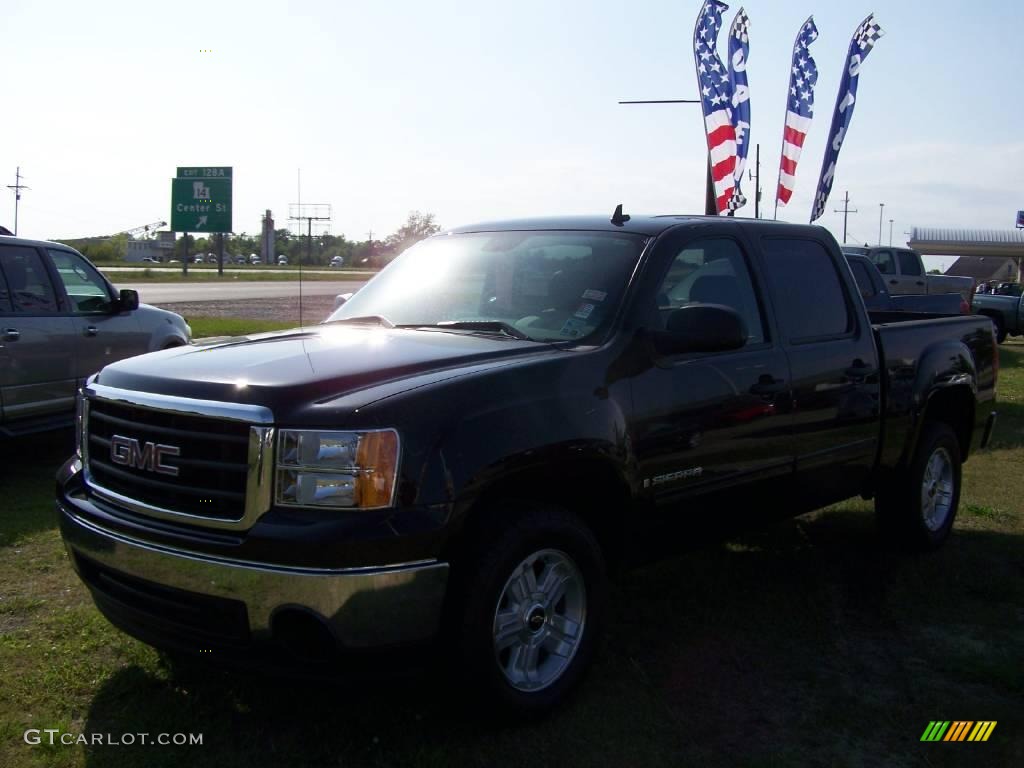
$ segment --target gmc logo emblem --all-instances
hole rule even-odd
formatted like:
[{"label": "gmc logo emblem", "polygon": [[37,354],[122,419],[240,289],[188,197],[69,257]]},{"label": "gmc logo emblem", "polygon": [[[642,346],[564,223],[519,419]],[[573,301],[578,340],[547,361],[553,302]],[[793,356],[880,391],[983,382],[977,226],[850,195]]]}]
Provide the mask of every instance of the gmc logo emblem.
[{"label": "gmc logo emblem", "polygon": [[140,445],[138,440],[115,434],[111,439],[110,456],[112,462],[119,465],[177,477],[179,473],[179,468],[164,463],[164,457],[175,457],[180,455],[180,448],[176,446],[146,442]]}]

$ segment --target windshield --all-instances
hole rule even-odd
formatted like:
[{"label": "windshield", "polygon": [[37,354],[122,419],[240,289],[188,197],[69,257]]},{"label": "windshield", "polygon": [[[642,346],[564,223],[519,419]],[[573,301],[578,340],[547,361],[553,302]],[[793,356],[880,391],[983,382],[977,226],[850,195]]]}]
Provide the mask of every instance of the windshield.
[{"label": "windshield", "polygon": [[598,232],[525,232],[515,231],[438,236],[419,243],[400,256],[328,318],[328,322],[372,318],[398,326],[433,326],[455,323],[464,331],[499,333],[500,323],[510,327],[508,334],[540,341],[571,341],[585,339],[610,321],[647,239],[638,235]]}]

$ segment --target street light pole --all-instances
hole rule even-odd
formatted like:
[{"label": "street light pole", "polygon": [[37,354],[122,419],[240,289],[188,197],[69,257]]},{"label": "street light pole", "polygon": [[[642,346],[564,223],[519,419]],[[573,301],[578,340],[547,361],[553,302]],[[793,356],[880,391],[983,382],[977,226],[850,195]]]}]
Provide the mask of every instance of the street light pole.
[{"label": "street light pole", "polygon": [[891,248],[892,244],[893,228],[893,224],[894,220],[890,219],[889,221],[890,225],[889,245]]},{"label": "street light pole", "polygon": [[882,225],[884,208],[885,204],[880,202],[879,234],[878,235],[878,245],[881,246],[882,230]]}]

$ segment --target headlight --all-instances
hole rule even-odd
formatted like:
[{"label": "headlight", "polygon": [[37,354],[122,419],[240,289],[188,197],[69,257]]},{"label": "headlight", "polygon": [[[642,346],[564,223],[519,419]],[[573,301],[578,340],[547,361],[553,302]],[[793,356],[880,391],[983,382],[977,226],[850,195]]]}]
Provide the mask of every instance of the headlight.
[{"label": "headlight", "polygon": [[276,473],[276,502],[285,506],[370,509],[391,506],[394,499],[399,451],[399,438],[395,429],[359,431],[281,430],[278,438]]}]

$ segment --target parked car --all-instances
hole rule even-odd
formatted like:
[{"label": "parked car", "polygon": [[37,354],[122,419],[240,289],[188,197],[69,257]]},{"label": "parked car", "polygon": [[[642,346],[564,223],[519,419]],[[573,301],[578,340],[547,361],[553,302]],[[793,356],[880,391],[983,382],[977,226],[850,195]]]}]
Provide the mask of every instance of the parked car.
[{"label": "parked car", "polygon": [[989,318],[993,324],[995,334],[998,342],[1003,343],[1008,336],[1018,336],[1024,334],[1024,297],[1009,291],[1003,294],[993,293],[977,294],[973,297],[972,308],[975,313]]},{"label": "parked car", "polygon": [[143,257],[141,260],[142,263],[160,263],[159,259],[152,257]]},{"label": "parked car", "polygon": [[970,304],[957,293],[890,295],[883,279],[872,261],[864,256],[845,254],[867,309],[871,312],[913,312],[930,316],[964,314],[970,314]]},{"label": "parked car", "polygon": [[179,315],[140,303],[137,291],[119,291],[82,254],[60,243],[7,237],[0,241],[0,435],[9,436],[69,425],[74,415],[75,394],[86,378],[107,364],[130,356],[191,343],[191,330]]},{"label": "parked car", "polygon": [[927,274],[920,255],[913,249],[884,246],[845,246],[841,247],[845,254],[861,255],[869,258],[875,265],[885,281],[890,294],[895,295],[950,293],[959,293],[963,299],[969,303],[974,290],[974,279],[966,277]]},{"label": "parked car", "polygon": [[257,254],[253,253],[254,254],[250,254],[249,261],[250,265],[257,265],[261,264],[261,259]]},{"label": "parked car", "polygon": [[288,265],[288,260],[287,256],[283,255],[278,255],[277,260],[277,265],[282,266]]},{"label": "parked car", "polygon": [[[80,448],[58,474],[57,512],[70,560],[100,609],[115,625],[154,645],[229,663],[327,665],[343,654],[443,637],[461,677],[506,711],[535,714],[560,702],[593,661],[608,612],[610,572],[701,541],[702,533],[802,513],[849,497],[874,496],[883,533],[907,548],[933,550],[948,538],[958,509],[962,463],[988,441],[993,430],[997,356],[989,320],[968,315],[872,325],[840,248],[823,228],[742,218],[612,216],[518,221],[461,228],[425,240],[400,255],[320,326],[122,361],[106,367],[85,386]],[[659,632],[660,624],[640,616],[637,631]]]},{"label": "parked car", "polygon": [[344,260],[342,256],[338,255],[331,258],[330,263],[330,267],[344,267]]},{"label": "parked car", "polygon": [[1023,292],[1021,283],[1013,282],[1003,282],[998,284],[993,292],[997,295],[1016,296],[1021,296]]}]

